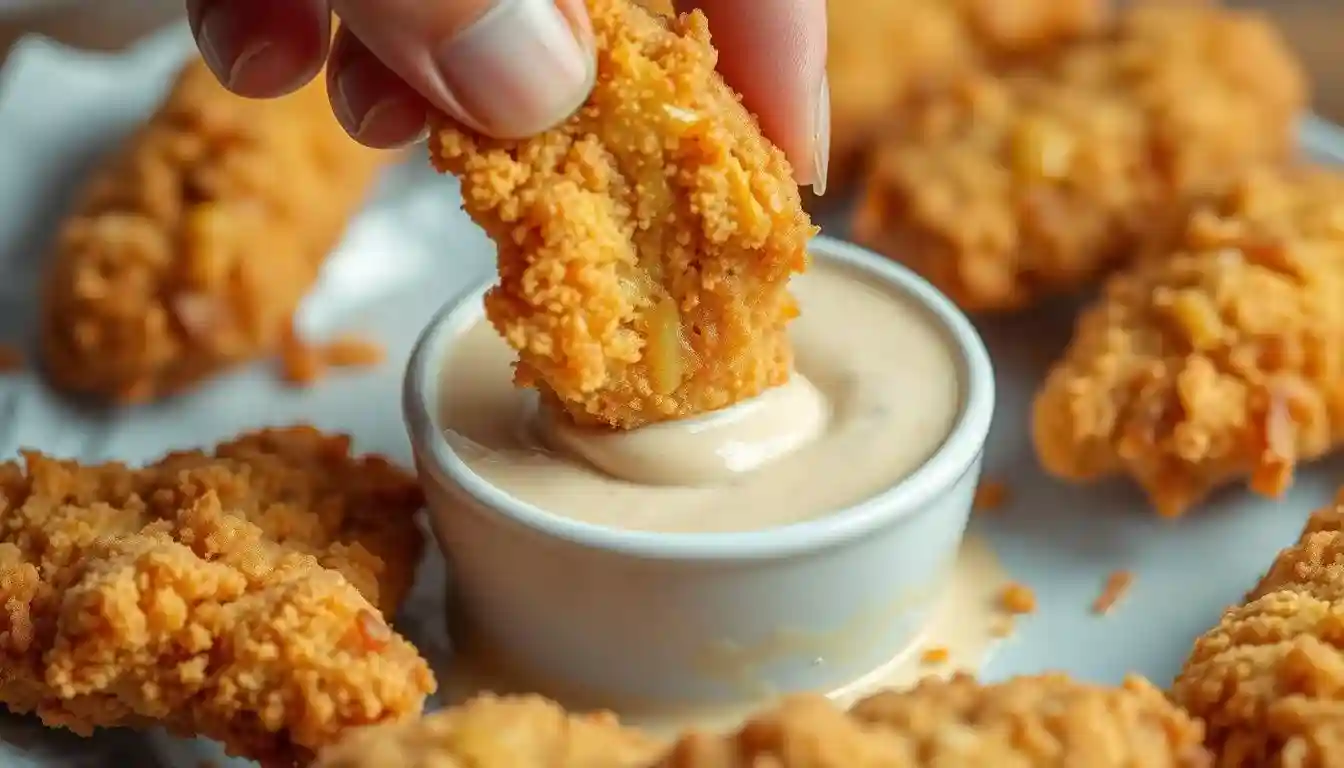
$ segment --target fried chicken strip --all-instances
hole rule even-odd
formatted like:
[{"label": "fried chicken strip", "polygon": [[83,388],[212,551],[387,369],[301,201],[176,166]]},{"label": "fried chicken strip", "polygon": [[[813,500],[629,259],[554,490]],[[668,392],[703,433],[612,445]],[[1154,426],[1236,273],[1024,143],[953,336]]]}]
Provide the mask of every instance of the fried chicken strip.
[{"label": "fried chicken strip", "polygon": [[253,433],[219,446],[212,454],[180,451],[140,470],[117,464],[85,465],[26,452],[22,461],[0,464],[0,702],[16,713],[37,713],[45,723],[87,735],[99,727],[162,725],[180,735],[202,735],[221,741],[229,752],[279,765],[305,761],[347,728],[417,715],[436,684],[424,659],[385,623],[407,590],[423,543],[412,517],[422,501],[414,479],[378,457],[350,457],[348,439],[303,427]]},{"label": "fried chicken strip", "polygon": [[535,138],[514,141],[487,139],[445,121],[430,137],[435,167],[460,176],[465,210],[497,243],[500,283],[486,297],[487,317],[519,354],[515,383],[538,388],[579,422],[629,428],[725,407],[787,380],[793,355],[784,330],[797,311],[786,281],[807,265],[806,243],[816,231],[802,209],[790,165],[716,72],[706,19],[698,11],[673,20],[656,16],[627,0],[587,0],[597,45],[597,83],[587,102],[567,122]]},{"label": "fried chicken strip", "polygon": [[1302,71],[1276,30],[1260,17],[1210,6],[1148,3],[1126,10],[1110,35],[1070,47],[1047,64],[998,76],[984,72],[968,75],[912,112],[897,135],[874,159],[853,224],[856,239],[921,272],[963,307],[973,311],[1012,310],[1051,295],[1073,291],[1125,260],[1146,240],[1165,233],[1185,201],[1219,189],[1248,168],[1286,157],[1292,148],[1294,119],[1306,102]]},{"label": "fried chicken strip", "polygon": [[1332,505],[1311,515],[1298,542],[1280,552],[1267,574],[1241,605],[1228,609],[1215,627],[1199,638],[1172,688],[1173,697],[1208,724],[1210,746],[1217,752],[1219,768],[1325,768],[1338,765],[1344,752],[1344,571],[1344,494],[1342,490]]},{"label": "fried chicken strip", "polygon": [[828,0],[828,71],[832,113],[830,182],[837,187],[849,180],[861,164],[864,153],[883,132],[904,120],[904,108],[916,97],[936,92],[964,74],[1007,60],[1038,55],[1063,43],[1099,32],[1109,15],[1104,0],[938,0]]},{"label": "fried chicken strip", "polygon": [[408,724],[364,729],[321,754],[319,768],[373,768],[392,764],[415,768],[444,765],[469,765],[478,768],[736,768],[1020,768],[1085,764],[1091,768],[1201,768],[1210,765],[1201,726],[1167,701],[1161,692],[1137,677],[1116,688],[1086,685],[1054,673],[983,686],[964,674],[945,681],[929,678],[909,691],[880,693],[860,702],[847,714],[821,696],[793,696],[725,736],[690,731],[664,750],[636,731],[620,728],[608,715],[566,715],[557,705],[532,697],[499,700],[489,696]]},{"label": "fried chicken strip", "polygon": [[1163,516],[1178,516],[1222,483],[1245,478],[1256,492],[1275,497],[1289,487],[1296,462],[1321,456],[1344,440],[1344,261],[1344,177],[1317,169],[1255,171],[1219,199],[1197,206],[1177,240],[1112,278],[1098,302],[1082,314],[1063,358],[1049,373],[1034,403],[1033,437],[1038,457],[1047,471],[1066,480],[1089,481],[1120,473],[1135,478]]},{"label": "fried chicken strip", "polygon": [[374,182],[381,155],[351,141],[332,116],[321,77],[290,96],[266,101],[245,100],[226,91],[198,59],[187,63],[158,111],[93,175],[61,230],[45,279],[41,320],[41,351],[48,379],[61,390],[102,400],[139,402],[177,393],[229,367],[276,350],[302,297],[315,283],[322,263]]}]

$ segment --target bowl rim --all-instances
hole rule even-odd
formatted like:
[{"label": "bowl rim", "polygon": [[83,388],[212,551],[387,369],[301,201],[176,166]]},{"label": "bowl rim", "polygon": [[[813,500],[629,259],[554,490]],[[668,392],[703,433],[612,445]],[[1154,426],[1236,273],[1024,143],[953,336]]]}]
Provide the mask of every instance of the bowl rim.
[{"label": "bowl rim", "polygon": [[930,506],[937,496],[953,487],[979,460],[987,440],[995,404],[994,374],[988,351],[970,320],[943,294],[911,270],[862,247],[819,234],[808,245],[812,257],[834,262],[867,275],[921,307],[954,347],[963,398],[952,429],[934,454],[913,472],[885,490],[857,504],[820,517],[776,527],[738,532],[668,533],[612,528],[557,515],[513,496],[476,474],[457,454],[443,434],[438,415],[438,382],[451,341],[484,317],[483,296],[495,283],[495,275],[458,293],[435,314],[414,345],[403,384],[403,416],[422,474],[429,471],[435,481],[455,484],[477,502],[509,522],[542,536],[599,551],[643,559],[716,562],[778,559],[839,545],[893,524]]}]

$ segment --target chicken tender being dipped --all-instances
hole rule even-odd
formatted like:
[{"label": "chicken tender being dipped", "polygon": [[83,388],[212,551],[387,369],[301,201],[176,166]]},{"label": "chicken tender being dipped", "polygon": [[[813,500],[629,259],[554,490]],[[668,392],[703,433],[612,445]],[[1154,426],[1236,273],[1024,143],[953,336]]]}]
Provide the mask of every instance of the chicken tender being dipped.
[{"label": "chicken tender being dipped", "polygon": [[1244,478],[1256,492],[1275,497],[1289,487],[1296,462],[1322,456],[1344,440],[1344,259],[1344,177],[1324,170],[1300,169],[1255,171],[1217,199],[1195,206],[1180,236],[1110,279],[1100,299],[1080,316],[1069,348],[1048,375],[1034,402],[1033,437],[1038,457],[1047,472],[1068,480],[1090,481],[1121,473],[1137,480],[1162,515],[1178,516],[1221,484]]},{"label": "chicken tender being dipped", "polygon": [[332,115],[321,76],[292,95],[269,101],[237,97],[220,85],[201,60],[187,62],[160,108],[91,178],[61,230],[45,278],[41,316],[41,352],[46,375],[54,386],[69,393],[118,402],[144,402],[183,391],[232,366],[278,350],[301,300],[317,280],[321,266],[370,189],[385,155],[361,146],[348,137]]},{"label": "chicken tender being dipped", "polygon": [[1187,200],[1221,188],[1251,167],[1285,158],[1292,150],[1295,118],[1306,102],[1302,71],[1279,34],[1260,17],[1209,6],[1147,3],[1124,11],[1111,34],[1071,46],[1044,64],[1003,74],[973,73],[911,110],[890,143],[876,153],[853,224],[856,239],[921,272],[964,308],[973,311],[1013,310],[1051,295],[1075,291],[1129,258],[1146,240],[1164,235]]},{"label": "chicken tender being dipped", "polygon": [[161,725],[179,735],[202,735],[222,742],[228,752],[282,766],[303,762],[350,727],[416,716],[436,684],[424,659],[386,623],[409,588],[423,542],[412,516],[422,503],[415,479],[377,457],[351,457],[348,439],[302,427],[253,433],[221,445],[211,454],[181,451],[139,470],[118,464],[84,465],[27,452],[22,461],[0,464],[0,702],[15,713],[36,713],[46,724],[86,735],[101,727]]},{"label": "chicken tender being dipped", "polygon": [[1333,505],[1311,515],[1299,540],[1276,557],[1269,571],[1242,605],[1227,609],[1216,626],[1199,638],[1172,688],[1173,698],[1207,723],[1210,747],[1216,751],[1218,768],[1324,768],[1339,764],[1344,742],[1344,578],[1339,565],[1344,559],[1344,495],[1341,491]]},{"label": "chicken tender being dipped", "polygon": [[412,723],[362,729],[319,755],[318,768],[378,768],[389,765],[419,768],[466,764],[478,768],[990,768],[1083,765],[1093,768],[1205,768],[1212,764],[1202,744],[1203,729],[1147,682],[1135,677],[1114,688],[1079,683],[1057,673],[983,685],[962,674],[949,680],[927,679],[909,691],[880,693],[859,702],[848,714],[820,696],[797,695],[750,719],[739,730],[722,736],[690,731],[665,748],[634,729],[621,728],[610,715],[567,715],[559,706],[533,696],[502,699],[487,696]]},{"label": "chicken tender being dipped", "polygon": [[486,296],[486,313],[496,329],[519,354],[514,383],[538,389],[579,423],[629,428],[727,407],[788,380],[792,357],[785,326],[799,312],[788,289],[789,277],[807,267],[807,241],[816,231],[802,209],[792,171],[782,152],[762,136],[755,121],[716,72],[706,19],[699,11],[676,19],[661,18],[627,0],[587,0],[596,43],[596,84],[587,102],[561,126],[526,140],[493,140],[446,122],[431,133],[431,150],[436,168],[460,176],[465,209],[497,243],[500,283]]}]

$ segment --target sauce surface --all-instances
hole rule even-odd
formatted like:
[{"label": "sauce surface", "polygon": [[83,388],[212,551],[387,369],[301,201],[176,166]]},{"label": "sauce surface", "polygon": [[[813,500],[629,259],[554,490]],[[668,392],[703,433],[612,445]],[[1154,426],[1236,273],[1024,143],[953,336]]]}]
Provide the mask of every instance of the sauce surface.
[{"label": "sauce surface", "polygon": [[791,325],[797,381],[723,412],[623,433],[589,434],[554,422],[537,404],[537,395],[510,386],[513,352],[484,320],[458,338],[445,366],[440,409],[448,440],[472,471],[503,490],[552,513],[607,527],[671,533],[748,531],[790,524],[837,512],[885,491],[920,467],[946,440],[959,412],[962,394],[953,344],[921,307],[846,266],[819,261],[792,282],[803,314]]}]

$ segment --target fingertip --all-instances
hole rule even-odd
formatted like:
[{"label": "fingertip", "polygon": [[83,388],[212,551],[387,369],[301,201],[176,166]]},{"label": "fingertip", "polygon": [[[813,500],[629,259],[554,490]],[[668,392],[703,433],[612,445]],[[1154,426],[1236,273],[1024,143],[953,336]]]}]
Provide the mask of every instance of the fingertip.
[{"label": "fingertip", "polygon": [[429,105],[422,96],[378,59],[361,41],[345,28],[337,33],[327,73],[328,96],[338,120],[353,139],[372,148],[393,149],[419,141],[427,135]]},{"label": "fingertip", "polygon": [[193,0],[187,5],[192,31],[204,60],[220,81],[233,92],[247,97],[264,98],[280,96],[296,90],[316,76],[325,60],[330,34],[330,14],[324,0]]}]

